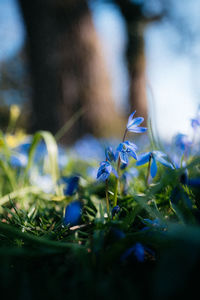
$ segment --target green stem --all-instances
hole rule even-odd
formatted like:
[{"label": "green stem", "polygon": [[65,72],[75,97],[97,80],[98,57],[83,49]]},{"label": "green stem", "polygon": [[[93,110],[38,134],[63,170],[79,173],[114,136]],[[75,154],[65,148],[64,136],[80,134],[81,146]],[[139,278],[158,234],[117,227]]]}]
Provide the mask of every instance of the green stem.
[{"label": "green stem", "polygon": [[124,131],[124,135],[122,141],[123,143],[125,141],[126,135],[128,131],[126,127],[125,133]]},{"label": "green stem", "polygon": [[148,187],[148,183],[150,174],[150,169],[152,156],[150,156],[148,166],[147,175],[146,180],[146,184]]},{"label": "green stem", "polygon": [[[185,160],[186,159],[187,160],[189,156],[189,147],[187,145],[184,153]],[[183,157],[183,159],[184,159],[184,158]]]},{"label": "green stem", "polygon": [[118,160],[117,171],[118,177],[116,179],[114,193],[114,197],[113,206],[114,208],[117,204],[117,194],[118,190],[119,176],[120,162],[121,161],[119,156]]},{"label": "green stem", "polygon": [[108,218],[110,215],[109,203],[108,190],[108,180],[106,180],[106,202],[107,210]]},{"label": "green stem", "polygon": [[113,206],[114,208],[117,204],[117,197],[118,183],[119,181],[117,177],[116,180],[114,193],[114,197]]},{"label": "green stem", "polygon": [[[121,161],[119,156],[117,166],[117,170],[118,178],[116,178],[114,193],[113,207],[115,207],[117,204],[117,194],[118,190],[119,176],[120,167],[120,163]],[[126,135],[128,131],[126,127],[125,133],[124,131],[124,135],[122,141],[123,142],[125,141]]]}]

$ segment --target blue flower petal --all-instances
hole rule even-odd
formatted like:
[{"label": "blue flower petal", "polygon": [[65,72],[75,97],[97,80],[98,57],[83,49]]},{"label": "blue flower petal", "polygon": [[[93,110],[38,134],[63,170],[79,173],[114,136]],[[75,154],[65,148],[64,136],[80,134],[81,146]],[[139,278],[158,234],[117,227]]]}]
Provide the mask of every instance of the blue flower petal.
[{"label": "blue flower petal", "polygon": [[147,153],[140,154],[138,157],[138,159],[136,163],[137,166],[139,166],[147,163],[148,161],[149,163],[151,152],[147,152]]},{"label": "blue flower petal", "polygon": [[122,239],[125,238],[125,233],[121,230],[117,228],[111,228],[111,232],[112,236],[118,240],[118,239]]},{"label": "blue flower petal", "polygon": [[136,112],[136,110],[129,116],[127,126],[127,128],[132,121],[133,117]]},{"label": "blue flower petal", "polygon": [[25,167],[27,165],[28,161],[28,156],[27,156],[22,153],[17,153],[13,155],[10,158],[10,164],[14,167]]},{"label": "blue flower petal", "polygon": [[200,127],[200,119],[191,119],[191,125],[195,130],[199,125]]},{"label": "blue flower petal", "polygon": [[131,132],[138,133],[142,133],[147,131],[147,128],[143,127],[134,127],[128,130]]},{"label": "blue flower petal", "polygon": [[126,152],[120,152],[119,156],[120,154],[120,159],[122,163],[127,164],[128,164],[128,156]]},{"label": "blue flower petal", "polygon": [[176,135],[175,138],[175,142],[176,146],[180,148],[181,150],[185,151],[185,150],[190,148],[192,145],[192,141],[190,141],[187,135],[183,134],[180,134],[180,133]]},{"label": "blue flower petal", "polygon": [[130,156],[132,156],[135,160],[139,159],[137,157],[137,154],[133,151],[132,150],[129,152]]},{"label": "blue flower petal", "polygon": [[125,141],[123,144],[125,145],[127,149],[132,149],[130,150],[136,151],[138,147],[133,143],[132,143],[129,141]]},{"label": "blue flower petal", "polygon": [[79,176],[74,176],[70,177],[63,177],[62,180],[66,184],[66,188],[63,190],[65,191],[63,191],[66,196],[71,196],[75,193],[77,192],[79,184],[79,178],[80,180]]},{"label": "blue flower petal", "polygon": [[100,166],[97,172],[97,179],[104,181],[107,179],[108,179],[109,176],[112,171],[115,175],[115,171],[113,171],[113,167],[111,165],[108,161],[104,161],[100,163]]},{"label": "blue flower petal", "polygon": [[144,219],[143,218],[144,224],[149,223],[150,225],[154,225],[155,220],[147,219],[149,218],[145,218]]},{"label": "blue flower petal", "polygon": [[157,160],[157,157],[165,157],[168,155],[163,152],[158,150],[154,150],[153,153],[156,157]]},{"label": "blue flower petal", "polygon": [[107,160],[111,162],[111,161],[115,161],[115,154],[112,148],[113,147],[107,147],[105,151],[105,153]]},{"label": "blue flower petal", "polygon": [[170,168],[174,169],[173,165],[171,163],[167,161],[163,158],[159,156],[156,156],[156,160],[162,164],[163,165]]},{"label": "blue flower petal", "polygon": [[161,227],[161,223],[159,219],[157,218],[156,218],[153,220],[146,218],[143,219],[145,225],[146,223],[150,225],[150,226],[157,227]]},{"label": "blue flower petal", "polygon": [[129,248],[122,254],[121,259],[122,262],[127,261],[127,259],[128,259],[134,255],[139,262],[143,262],[145,258],[145,250],[142,244],[141,243],[137,243],[135,244],[131,247]]},{"label": "blue flower petal", "polygon": [[110,173],[105,173],[105,172],[101,174],[98,178],[100,181],[104,181],[107,180],[110,175]]},{"label": "blue flower petal", "polygon": [[121,255],[121,261],[124,262],[134,253],[135,246],[133,246],[129,248]]},{"label": "blue flower petal", "polygon": [[67,206],[65,210],[64,223],[66,225],[74,226],[75,225],[79,224],[81,216],[82,210],[82,205],[80,201],[76,201],[72,202],[68,205]]},{"label": "blue flower petal", "polygon": [[134,253],[136,257],[139,262],[143,262],[145,257],[145,250],[142,244],[140,243],[136,243],[135,246]]},{"label": "blue flower petal", "polygon": [[112,217],[113,217],[120,212],[120,206],[119,205],[115,205],[117,206],[113,207],[112,212]]},{"label": "blue flower petal", "polygon": [[129,116],[127,124],[127,130],[131,132],[140,133],[144,132],[148,129],[143,127],[138,127],[144,120],[144,118],[142,117],[133,118],[134,115],[136,111],[135,111]]},{"label": "blue flower petal", "polygon": [[101,176],[104,171],[103,165],[102,167],[101,165],[97,172],[97,179]]},{"label": "blue flower petal", "polygon": [[117,148],[116,152],[121,152],[122,151],[124,147],[123,148],[123,143],[120,143]]},{"label": "blue flower petal", "polygon": [[152,157],[151,167],[150,168],[150,172],[153,179],[155,177],[157,172],[157,168],[156,161],[154,157]]},{"label": "blue flower petal", "polygon": [[126,141],[124,142],[119,144],[118,148],[117,146],[116,157],[120,156],[120,159],[122,163],[127,164],[128,164],[128,157],[131,156],[137,160],[137,156],[135,152],[137,148],[137,146],[133,143],[130,142],[130,141]]},{"label": "blue flower petal", "polygon": [[138,117],[133,119],[132,120],[128,125],[127,128],[129,131],[131,128],[131,127],[135,126],[133,127],[138,126],[144,121],[144,118],[142,117]]}]

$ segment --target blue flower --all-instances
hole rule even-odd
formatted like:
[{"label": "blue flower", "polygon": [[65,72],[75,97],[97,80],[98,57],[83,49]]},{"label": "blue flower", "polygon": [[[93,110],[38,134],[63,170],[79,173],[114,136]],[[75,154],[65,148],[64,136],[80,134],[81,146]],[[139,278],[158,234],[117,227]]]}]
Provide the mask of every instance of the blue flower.
[{"label": "blue flower", "polygon": [[147,163],[151,160],[152,160],[150,170],[150,172],[153,179],[156,175],[157,171],[157,167],[156,160],[161,163],[161,164],[165,166],[173,169],[174,168],[173,165],[164,158],[162,157],[166,157],[166,154],[160,151],[151,151],[153,152],[149,152],[141,154],[138,158],[138,160],[136,164],[137,166],[142,165]]},{"label": "blue flower", "polygon": [[200,125],[200,107],[199,105],[197,113],[195,118],[191,119],[191,125],[195,131]]},{"label": "blue flower", "polygon": [[79,184],[79,178],[80,180],[79,176],[73,176],[71,177],[62,177],[61,179],[61,183],[62,181],[65,185],[65,187],[63,191],[65,196],[71,196],[77,192]]},{"label": "blue flower", "polygon": [[115,242],[121,239],[125,238],[126,235],[125,234],[121,229],[111,227],[110,232],[110,241],[114,241]]},{"label": "blue flower", "polygon": [[187,135],[183,134],[180,134],[180,133],[176,135],[175,138],[175,145],[180,148],[180,149],[184,151],[191,147],[192,146],[192,142],[189,139]]},{"label": "blue flower", "polygon": [[120,212],[120,206],[119,205],[115,205],[117,206],[113,207],[112,212],[112,217],[113,217]]},{"label": "blue flower", "polygon": [[144,118],[142,117],[133,118],[134,115],[136,111],[134,111],[129,117],[128,119],[127,128],[128,131],[138,133],[142,133],[146,131],[148,129],[143,127],[138,127],[144,120]]},{"label": "blue flower", "polygon": [[195,131],[200,125],[200,117],[197,119],[191,119],[191,125]]},{"label": "blue flower", "polygon": [[142,228],[142,231],[150,229],[152,227],[157,229],[166,230],[167,228],[165,224],[161,223],[159,219],[157,218],[153,220],[146,218],[142,220],[145,222],[142,222],[146,225],[147,225],[149,226],[144,226],[146,227]]},{"label": "blue flower", "polygon": [[117,178],[118,176],[116,171],[108,161],[104,161],[100,163],[100,166],[97,173],[97,179],[99,179],[103,181],[107,180],[111,173],[112,172]]},{"label": "blue flower", "polygon": [[145,225],[147,223],[152,226],[156,227],[160,227],[160,220],[156,218],[156,219],[153,220],[146,218],[144,220]]},{"label": "blue flower", "polygon": [[10,164],[14,167],[26,167],[26,166],[28,162],[28,156],[23,153],[16,153],[12,155],[11,154],[10,160]]},{"label": "blue flower", "polygon": [[76,201],[72,202],[68,205],[67,206],[65,210],[64,223],[66,225],[74,226],[75,225],[79,224],[81,217],[82,209],[82,205],[80,201]]},{"label": "blue flower", "polygon": [[106,159],[111,162],[114,161],[115,161],[115,154],[112,148],[113,147],[107,147],[105,150]]},{"label": "blue flower", "polygon": [[116,160],[118,157],[119,156],[122,163],[127,164],[128,164],[128,157],[131,156],[136,160],[137,160],[137,155],[135,151],[137,150],[137,146],[134,144],[128,141],[126,141],[124,142],[119,144],[116,151]]},{"label": "blue flower", "polygon": [[133,255],[134,255],[136,259],[140,262],[143,262],[145,257],[145,249],[141,243],[138,242],[131,247],[125,251],[121,257],[121,261],[123,262],[125,261]]},{"label": "blue flower", "polygon": [[[28,163],[28,154],[31,146],[32,140],[30,137],[25,143],[21,144],[14,149],[14,151],[17,153],[14,156],[18,158],[22,163],[21,165],[22,167],[25,166],[25,159],[26,159]],[[35,151],[34,158],[34,162],[38,164],[45,159],[48,155],[47,147],[44,141],[41,141],[37,146]],[[64,149],[64,148],[59,145],[58,146],[58,162],[59,168],[63,169],[67,164],[68,162],[68,158]],[[11,163],[17,164],[17,161],[15,160],[11,160]],[[19,157],[20,154],[20,156],[24,155],[23,162],[22,161],[22,158]]]}]

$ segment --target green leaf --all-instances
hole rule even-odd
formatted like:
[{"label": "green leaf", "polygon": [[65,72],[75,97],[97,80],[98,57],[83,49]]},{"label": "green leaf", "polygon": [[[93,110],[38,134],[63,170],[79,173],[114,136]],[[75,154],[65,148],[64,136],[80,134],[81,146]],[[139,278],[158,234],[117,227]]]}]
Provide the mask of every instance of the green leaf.
[{"label": "green leaf", "polygon": [[49,162],[50,173],[54,182],[55,183],[56,183],[58,178],[59,178],[58,159],[58,149],[57,144],[55,139],[51,133],[46,131],[39,131],[33,136],[33,140],[29,151],[28,163],[26,168],[25,171],[25,179],[27,176],[28,172],[31,168],[33,163],[34,155],[36,151],[38,145],[41,140],[42,139],[43,139],[46,145],[48,154]]}]

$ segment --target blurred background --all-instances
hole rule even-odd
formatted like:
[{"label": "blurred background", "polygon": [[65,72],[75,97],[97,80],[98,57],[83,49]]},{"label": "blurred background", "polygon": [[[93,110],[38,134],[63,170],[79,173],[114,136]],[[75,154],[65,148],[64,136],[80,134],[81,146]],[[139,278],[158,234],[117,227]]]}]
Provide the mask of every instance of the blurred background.
[{"label": "blurred background", "polygon": [[147,125],[147,116],[152,120],[153,127],[162,139],[169,140],[178,132],[190,134],[190,119],[196,116],[200,100],[200,0],[91,0],[36,0],[32,1],[20,0],[0,0],[0,123],[1,129],[6,130],[8,123],[10,106],[14,104],[19,106],[21,113],[17,124],[19,128],[24,128],[28,134],[40,130],[48,130],[55,134],[70,127],[62,137],[62,142],[69,145],[89,132],[97,137],[121,136],[128,116],[133,110],[137,111],[137,116],[144,116]]}]

